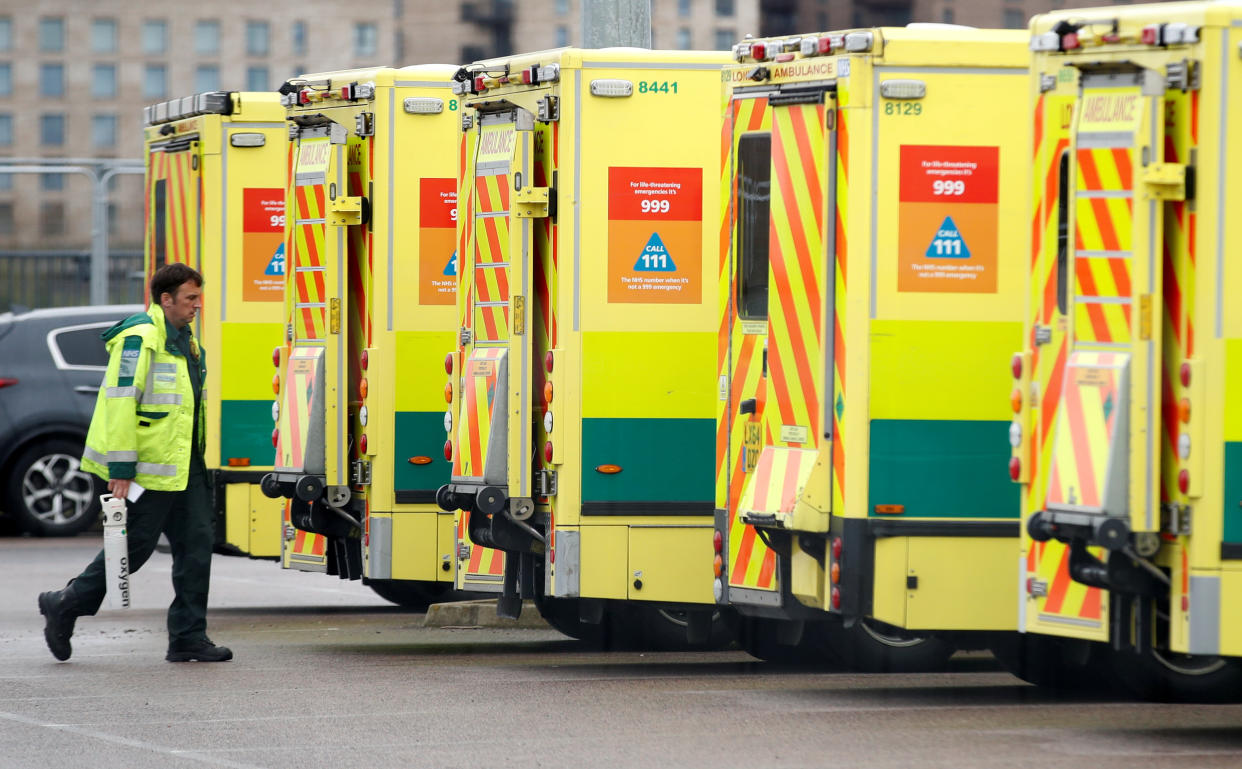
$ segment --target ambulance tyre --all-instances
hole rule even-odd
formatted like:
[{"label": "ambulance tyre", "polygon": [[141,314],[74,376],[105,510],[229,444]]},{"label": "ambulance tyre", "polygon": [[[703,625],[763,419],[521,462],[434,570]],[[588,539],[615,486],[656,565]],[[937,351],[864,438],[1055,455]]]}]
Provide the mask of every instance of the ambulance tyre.
[{"label": "ambulance tyre", "polygon": [[899,629],[871,619],[860,619],[847,629],[843,624],[827,623],[813,628],[823,634],[823,642],[849,669],[861,672],[923,672],[943,670],[954,651],[954,647],[942,639]]},{"label": "ambulance tyre", "polygon": [[535,603],[541,616],[551,627],[569,637],[595,647],[604,647],[610,623],[607,611],[605,611],[602,621],[594,624],[583,621],[580,616],[580,602],[575,599],[560,599],[543,597]]},{"label": "ambulance tyre", "polygon": [[368,581],[369,587],[380,597],[403,608],[422,612],[431,604],[442,600],[452,589],[452,583],[429,582],[408,580],[374,579]]},{"label": "ambulance tyre", "polygon": [[98,522],[100,506],[98,496],[106,491],[103,482],[81,468],[80,461],[83,451],[82,443],[54,438],[30,445],[10,464],[8,477],[2,479],[8,491],[3,509],[12,517],[17,528],[35,536],[73,536]]},{"label": "ambulance tyre", "polygon": [[1016,632],[998,635],[988,646],[1003,667],[1017,678],[1037,686],[1063,690],[1105,689],[1107,685],[1100,675],[1105,647],[1101,644],[1075,639],[1069,639],[1037,634]]},{"label": "ambulance tyre", "polygon": [[704,650],[718,650],[726,648],[736,639],[737,618],[731,610],[710,607],[710,627],[706,640],[693,643],[688,640],[688,630],[691,619],[688,611],[646,606],[634,607],[638,614],[634,627],[639,629],[639,638],[635,639],[636,645],[642,648],[665,651]]},{"label": "ambulance tyre", "polygon": [[789,621],[755,617],[743,617],[740,621],[737,634],[738,644],[750,655],[764,661],[778,665],[803,666],[827,666],[841,663],[821,641],[823,633],[813,628],[804,629],[801,640],[795,644],[782,643],[782,626]]},{"label": "ambulance tyre", "polygon": [[1154,649],[1141,655],[1128,651],[1109,651],[1109,661],[1115,680],[1123,689],[1136,696],[1148,700],[1174,702],[1236,702],[1242,699],[1242,664],[1237,659],[1208,655],[1187,655]]}]

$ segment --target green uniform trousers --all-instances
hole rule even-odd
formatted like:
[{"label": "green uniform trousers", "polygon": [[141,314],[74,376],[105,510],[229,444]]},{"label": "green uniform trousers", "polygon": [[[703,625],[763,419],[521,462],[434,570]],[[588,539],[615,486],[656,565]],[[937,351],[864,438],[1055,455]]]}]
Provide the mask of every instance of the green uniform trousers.
[{"label": "green uniform trousers", "polygon": [[[192,457],[187,488],[181,491],[145,490],[136,502],[128,503],[127,531],[130,573],[137,572],[153,553],[161,533],[166,535],[171,546],[172,562],[172,579],[175,597],[169,608],[167,622],[170,645],[192,643],[206,639],[206,615],[214,534],[214,518],[211,508],[207,472],[200,457]],[[71,582],[66,592],[76,615],[94,615],[102,604],[106,591],[104,555],[102,550],[81,574]]]}]

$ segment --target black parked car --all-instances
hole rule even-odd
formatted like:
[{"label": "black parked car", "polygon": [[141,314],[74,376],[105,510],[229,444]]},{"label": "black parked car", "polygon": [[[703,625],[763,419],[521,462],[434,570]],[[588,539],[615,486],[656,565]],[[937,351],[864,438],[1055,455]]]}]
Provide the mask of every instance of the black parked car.
[{"label": "black parked car", "polygon": [[138,305],[112,305],[108,306],[62,308],[0,314],[0,509],[22,530],[37,535],[73,535],[96,523],[103,482],[79,468],[86,434],[107,363],[107,353],[100,334],[116,322],[145,308]]}]

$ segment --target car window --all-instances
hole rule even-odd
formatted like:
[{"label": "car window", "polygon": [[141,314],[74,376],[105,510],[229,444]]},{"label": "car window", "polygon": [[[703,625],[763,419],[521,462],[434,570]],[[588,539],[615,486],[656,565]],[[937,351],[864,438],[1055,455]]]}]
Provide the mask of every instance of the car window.
[{"label": "car window", "polygon": [[54,349],[59,352],[58,365],[73,367],[96,367],[104,370],[108,363],[108,354],[101,335],[110,323],[54,331],[51,336],[51,342]]}]

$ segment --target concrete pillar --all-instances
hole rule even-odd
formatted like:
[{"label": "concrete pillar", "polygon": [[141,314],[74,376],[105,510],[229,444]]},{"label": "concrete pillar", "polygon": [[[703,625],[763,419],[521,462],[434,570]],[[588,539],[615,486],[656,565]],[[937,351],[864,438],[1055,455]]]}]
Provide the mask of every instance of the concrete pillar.
[{"label": "concrete pillar", "polygon": [[583,46],[587,48],[622,47],[650,48],[652,43],[651,26],[651,0],[582,0]]}]

